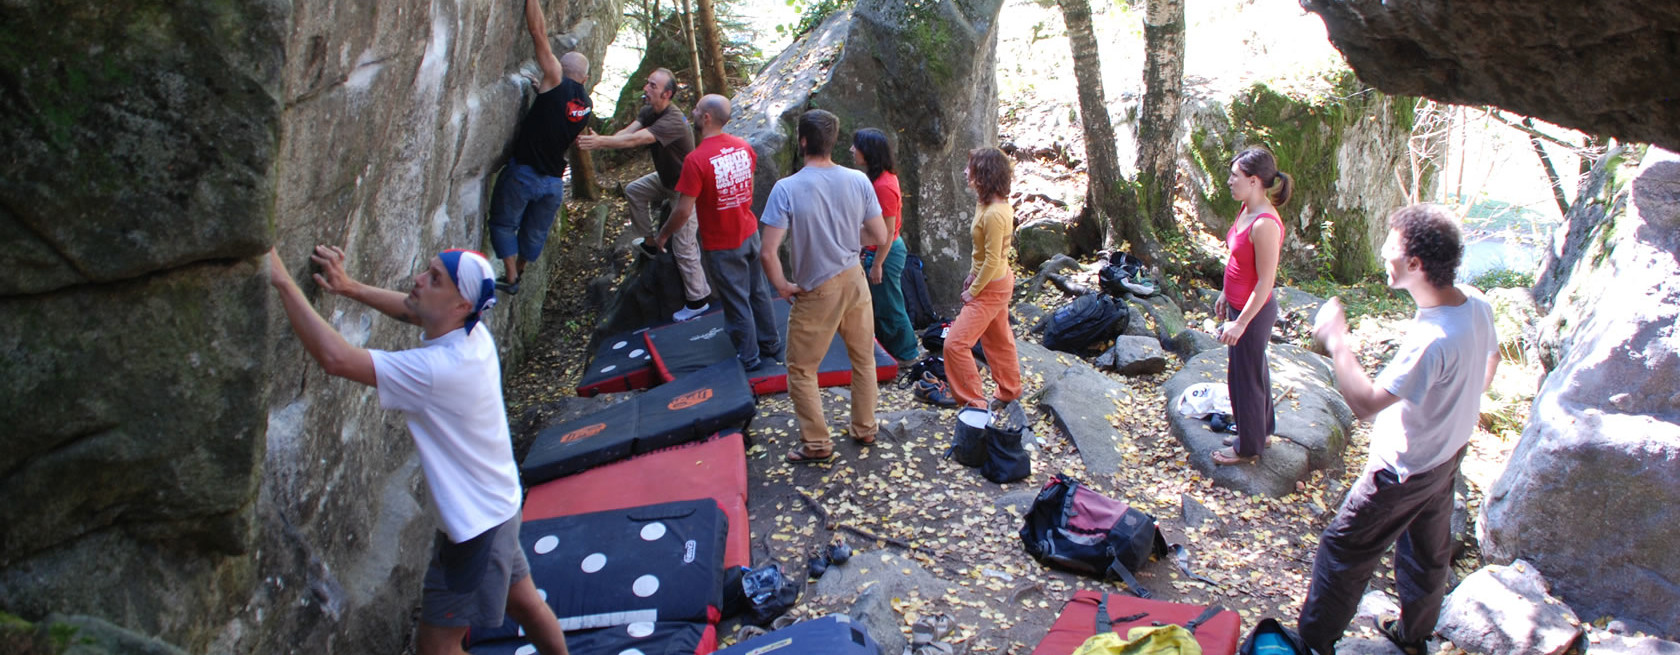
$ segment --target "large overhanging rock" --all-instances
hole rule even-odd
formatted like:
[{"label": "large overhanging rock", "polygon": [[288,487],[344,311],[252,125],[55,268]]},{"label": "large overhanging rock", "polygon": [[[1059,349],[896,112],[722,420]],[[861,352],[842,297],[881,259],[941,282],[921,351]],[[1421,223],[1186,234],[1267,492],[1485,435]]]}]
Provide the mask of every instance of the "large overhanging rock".
[{"label": "large overhanging rock", "polygon": [[855,129],[874,126],[885,131],[894,148],[904,203],[904,237],[909,248],[923,256],[929,289],[937,306],[956,306],[962,278],[970,266],[968,238],[976,198],[966,185],[965,168],[969,149],[996,144],[997,96],[994,74],[999,0],[916,2],[901,0],[860,0],[855,9],[839,11],[776,58],[756,81],[735,96],[735,117],[727,129],[752,143],[759,157],[755,180],[755,211],[760,210],[775,181],[800,167],[795,124],[802,112],[819,107],[836,113],[842,124],[835,160],[850,165],[846,150]]},{"label": "large overhanging rock", "polygon": [[1490,491],[1478,521],[1484,553],[1493,562],[1526,559],[1544,573],[1558,595],[1584,617],[1612,616],[1644,625],[1658,635],[1680,636],[1680,519],[1680,365],[1680,344],[1674,331],[1680,307],[1680,156],[1652,148],[1633,183],[1627,212],[1594,237],[1598,250],[1587,254],[1557,299],[1551,328],[1563,345],[1561,358],[1535,399],[1529,423],[1502,476]]},{"label": "large overhanging rock", "polygon": [[1330,38],[1364,81],[1388,93],[1425,96],[1450,103],[1472,105],[1491,104],[1591,133],[1680,149],[1680,102],[1676,98],[1674,80],[1680,76],[1680,3],[1631,0],[1596,2],[1557,2],[1553,0],[1495,0],[1480,2],[1353,0],[1302,0],[1302,6],[1323,18]]},{"label": "large overhanging rock", "polygon": [[[71,8],[35,1],[0,5],[6,47],[0,48],[0,138],[10,151],[0,165],[0,268],[0,375],[0,417],[0,495],[9,501],[0,522],[0,606],[32,620],[53,612],[91,615],[196,652],[399,652],[407,642],[432,533],[415,452],[399,416],[379,409],[374,390],[324,375],[300,348],[270,292],[259,257],[275,243],[319,310],[355,345],[390,349],[416,346],[417,330],[313,287],[305,254],[317,243],[343,244],[352,274],[369,283],[400,286],[437,249],[481,246],[490,175],[502,164],[530,84],[532,46],[519,3],[451,0],[158,2],[118,0]],[[622,14],[620,0],[545,0],[557,51],[577,46],[598,64]],[[487,318],[505,352],[536,324],[509,302]]]}]

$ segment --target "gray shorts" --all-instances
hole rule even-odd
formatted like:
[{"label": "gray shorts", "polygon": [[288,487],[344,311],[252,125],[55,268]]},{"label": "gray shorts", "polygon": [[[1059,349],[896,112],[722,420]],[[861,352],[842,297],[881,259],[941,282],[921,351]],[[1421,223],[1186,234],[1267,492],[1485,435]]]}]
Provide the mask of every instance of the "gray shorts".
[{"label": "gray shorts", "polygon": [[504,621],[508,596],[511,585],[529,575],[529,566],[519,542],[521,515],[517,513],[506,522],[464,542],[453,543],[440,531],[435,538],[432,558],[424,578],[421,623],[440,627],[499,627]]}]

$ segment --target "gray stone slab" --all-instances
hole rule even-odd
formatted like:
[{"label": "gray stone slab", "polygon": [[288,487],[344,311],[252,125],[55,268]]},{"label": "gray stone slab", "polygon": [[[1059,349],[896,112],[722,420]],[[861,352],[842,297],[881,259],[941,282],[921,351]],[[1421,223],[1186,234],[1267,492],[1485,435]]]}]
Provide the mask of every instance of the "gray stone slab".
[{"label": "gray stone slab", "polygon": [[1204,420],[1179,416],[1171,410],[1174,400],[1191,385],[1200,382],[1225,383],[1228,352],[1222,349],[1210,350],[1190,359],[1183,368],[1163,385],[1162,391],[1167,399],[1169,430],[1190,452],[1190,464],[1220,486],[1252,494],[1280,497],[1294,492],[1296,482],[1304,480],[1311,471],[1340,466],[1353,420],[1352,412],[1332,385],[1329,360],[1292,345],[1273,345],[1269,351],[1274,396],[1281,396],[1276,407],[1277,428],[1258,462],[1229,466],[1214,465],[1210,453],[1222,447],[1227,433],[1214,433]]},{"label": "gray stone slab", "polygon": [[1121,406],[1130,402],[1130,396],[1122,385],[1081,361],[1072,364],[1055,380],[1047,383],[1041,405],[1048,408],[1057,424],[1074,442],[1090,476],[1106,476],[1118,471],[1123,463],[1119,449],[1124,437],[1110,422],[1109,416],[1119,412]]}]

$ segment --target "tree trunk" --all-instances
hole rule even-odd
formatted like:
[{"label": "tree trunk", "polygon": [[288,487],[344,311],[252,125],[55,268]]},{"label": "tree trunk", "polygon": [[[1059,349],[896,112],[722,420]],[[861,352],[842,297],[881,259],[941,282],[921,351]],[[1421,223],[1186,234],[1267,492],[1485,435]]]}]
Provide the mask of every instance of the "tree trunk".
[{"label": "tree trunk", "polygon": [[[1553,233],[1553,241],[1530,292],[1542,312],[1550,312],[1558,294],[1587,250],[1591,235],[1609,218],[1619,213],[1626,196],[1606,198],[1606,191],[1626,149],[1622,144],[1615,144],[1592,162],[1589,175],[1583,180],[1575,201],[1564,217],[1564,226]],[[1561,237],[1562,243],[1555,243]]]},{"label": "tree trunk", "polygon": [[1177,229],[1173,211],[1173,200],[1177,174],[1176,130],[1182,99],[1182,84],[1185,50],[1184,0],[1148,0],[1145,21],[1146,61],[1144,67],[1145,93],[1141,103],[1138,133],[1139,204],[1151,222],[1156,233],[1169,234]]},{"label": "tree trunk", "polygon": [[697,29],[702,42],[701,58],[703,85],[707,92],[728,97],[730,93],[727,83],[721,31],[716,20],[713,0],[695,0],[697,12]]},{"label": "tree trunk", "polygon": [[706,93],[706,86],[702,80],[699,53],[696,40],[694,22],[689,0],[682,0],[682,26],[686,41],[691,64],[690,68],[692,79],[695,85],[695,99]]},{"label": "tree trunk", "polygon": [[594,201],[600,199],[601,195],[595,169],[593,158],[590,152],[580,150],[575,143],[568,149],[568,157],[570,161],[572,170],[572,194],[577,199]]},{"label": "tree trunk", "polygon": [[1087,205],[1096,212],[1098,222],[1105,230],[1105,246],[1118,247],[1123,242],[1131,243],[1133,253],[1152,263],[1154,250],[1146,225],[1135,216],[1136,198],[1131,184],[1119,174],[1116,140],[1107,109],[1101,79],[1101,67],[1097,42],[1094,36],[1088,0],[1058,0],[1070,42],[1078,91],[1079,112],[1086,148],[1088,186]]}]

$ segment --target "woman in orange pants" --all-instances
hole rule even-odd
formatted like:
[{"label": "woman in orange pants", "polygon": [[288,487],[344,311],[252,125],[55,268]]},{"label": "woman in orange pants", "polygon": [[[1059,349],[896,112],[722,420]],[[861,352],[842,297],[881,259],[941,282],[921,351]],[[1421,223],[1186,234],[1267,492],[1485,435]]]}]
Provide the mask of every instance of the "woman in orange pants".
[{"label": "woman in orange pants", "polygon": [[1011,249],[1014,227],[1013,210],[1008,200],[1013,173],[1010,160],[998,148],[975,149],[970,155],[967,170],[968,183],[979,199],[971,230],[973,262],[961,295],[964,305],[949,330],[944,346],[946,371],[953,396],[962,405],[987,408],[981,381],[971,350],[976,341],[980,342],[997,389],[989,408],[995,412],[1021,395],[1021,379],[1015,342],[1010,328],[1008,311],[1014,282],[1008,254]]}]

